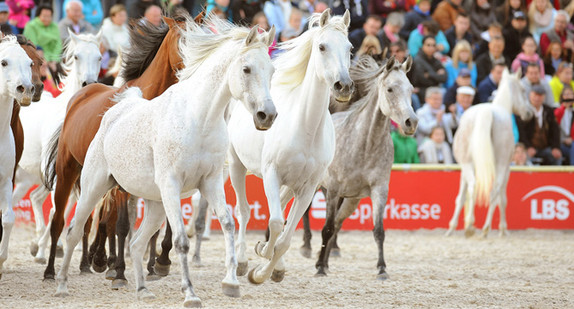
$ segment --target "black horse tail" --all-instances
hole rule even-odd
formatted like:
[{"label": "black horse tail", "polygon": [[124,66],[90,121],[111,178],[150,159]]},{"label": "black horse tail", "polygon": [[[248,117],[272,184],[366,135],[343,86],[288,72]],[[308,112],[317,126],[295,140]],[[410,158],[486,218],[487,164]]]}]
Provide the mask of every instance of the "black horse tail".
[{"label": "black horse tail", "polygon": [[43,182],[45,187],[52,191],[56,178],[56,164],[58,152],[58,148],[59,138],[62,130],[63,122],[57,129],[54,133],[50,140],[48,144],[47,153],[44,169],[44,177]]}]

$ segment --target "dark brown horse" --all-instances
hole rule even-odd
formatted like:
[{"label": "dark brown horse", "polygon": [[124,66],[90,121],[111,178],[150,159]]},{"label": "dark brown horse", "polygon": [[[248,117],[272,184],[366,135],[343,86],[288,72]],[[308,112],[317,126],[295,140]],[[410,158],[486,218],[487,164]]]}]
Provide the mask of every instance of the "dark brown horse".
[{"label": "dark brown horse", "polygon": [[[64,210],[70,193],[80,174],[87,150],[99,127],[103,114],[115,103],[112,99],[118,93],[131,86],[136,86],[142,89],[144,99],[151,99],[161,94],[170,86],[178,82],[175,73],[183,65],[179,55],[178,42],[180,33],[179,23],[172,19],[165,18],[166,25],[158,27],[147,24],[133,23],[130,32],[130,39],[132,47],[125,57],[123,78],[128,82],[119,89],[101,84],[94,84],[84,87],[73,96],[69,103],[64,123],[59,136],[55,142],[49,156],[46,172],[46,186],[52,188],[56,176],[58,180],[54,193],[55,210],[51,230],[51,244],[49,262],[44,274],[44,279],[54,279],[54,262],[57,241],[62,231],[64,223]],[[89,271],[89,263],[87,257],[87,236],[91,222],[87,222],[83,242],[84,252],[80,269]]]}]

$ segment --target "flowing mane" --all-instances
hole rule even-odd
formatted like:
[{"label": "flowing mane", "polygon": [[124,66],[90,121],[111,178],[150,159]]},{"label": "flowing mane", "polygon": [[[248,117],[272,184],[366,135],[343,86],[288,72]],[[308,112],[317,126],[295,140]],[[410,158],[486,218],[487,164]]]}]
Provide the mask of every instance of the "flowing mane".
[{"label": "flowing mane", "polygon": [[0,40],[0,51],[2,51],[8,47],[13,45],[14,46],[19,46],[16,36],[12,35],[7,35]]},{"label": "flowing mane", "polygon": [[240,46],[240,50],[230,49],[230,52],[236,52],[241,53],[254,48],[267,47],[264,43],[256,44],[251,44],[249,47],[242,44],[244,40],[250,32],[249,28],[235,25],[225,20],[223,20],[211,14],[204,23],[209,27],[202,27],[189,19],[186,23],[186,29],[182,31],[179,44],[180,55],[183,61],[183,68],[176,75],[180,81],[190,78],[201,64],[217,50],[226,43],[231,42],[236,42]]},{"label": "flowing mane", "polygon": [[278,49],[285,50],[274,61],[274,65],[276,69],[273,79],[273,86],[283,87],[289,90],[298,86],[303,82],[311,55],[313,42],[313,38],[320,33],[329,30],[341,31],[347,36],[348,32],[342,16],[333,16],[323,28],[318,25],[321,14],[315,12],[309,20],[310,29],[296,38],[280,44]]},{"label": "flowing mane", "polygon": [[[64,85],[61,89],[63,92],[68,84],[72,84],[74,79],[77,77],[75,74],[69,74],[72,69],[72,64],[75,60],[74,59],[74,52],[78,43],[71,38],[71,35],[66,41],[63,47],[64,52],[62,56],[62,68],[65,73],[60,75],[60,79],[63,85]],[[77,34],[76,37],[81,41],[94,44],[99,49],[100,43],[96,35],[90,34]]]}]

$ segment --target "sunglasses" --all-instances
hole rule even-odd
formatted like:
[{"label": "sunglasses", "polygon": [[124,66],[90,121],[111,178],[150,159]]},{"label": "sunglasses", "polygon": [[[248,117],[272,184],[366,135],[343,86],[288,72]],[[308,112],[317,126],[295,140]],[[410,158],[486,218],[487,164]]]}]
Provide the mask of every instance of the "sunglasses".
[{"label": "sunglasses", "polygon": [[565,103],[574,103],[574,99],[563,99],[562,102]]}]

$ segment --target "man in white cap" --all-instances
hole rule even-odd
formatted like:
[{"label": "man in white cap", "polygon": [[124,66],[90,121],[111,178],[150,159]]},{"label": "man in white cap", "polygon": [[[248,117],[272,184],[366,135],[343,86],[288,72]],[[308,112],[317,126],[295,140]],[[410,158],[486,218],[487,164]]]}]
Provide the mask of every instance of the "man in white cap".
[{"label": "man in white cap", "polygon": [[451,113],[448,113],[444,116],[445,130],[451,129],[451,132],[446,132],[447,136],[450,135],[454,136],[454,134],[459,123],[463,113],[471,106],[475,95],[475,91],[472,87],[468,86],[462,86],[457,89],[456,103],[451,106]]}]

